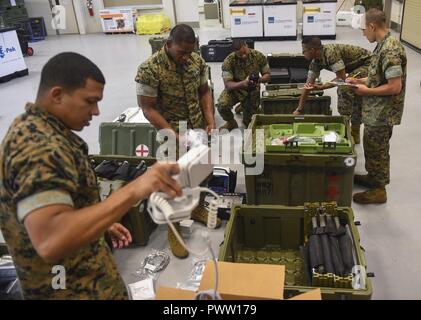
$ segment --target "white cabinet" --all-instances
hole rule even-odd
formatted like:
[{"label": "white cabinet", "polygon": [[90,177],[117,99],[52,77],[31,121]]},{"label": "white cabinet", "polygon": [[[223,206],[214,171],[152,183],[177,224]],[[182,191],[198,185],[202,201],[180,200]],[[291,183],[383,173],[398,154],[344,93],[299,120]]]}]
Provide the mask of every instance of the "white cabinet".
[{"label": "white cabinet", "polygon": [[235,1],[230,4],[231,28],[231,38],[263,37],[263,10],[262,1],[258,0],[251,0],[247,1]]},{"label": "white cabinet", "polygon": [[272,0],[268,0],[270,1],[266,1],[263,7],[264,31],[264,37],[297,37],[297,1],[276,2]]},{"label": "white cabinet", "polygon": [[303,36],[320,36],[326,38],[336,38],[336,13],[337,1],[330,0],[328,1],[315,1],[303,0]]}]

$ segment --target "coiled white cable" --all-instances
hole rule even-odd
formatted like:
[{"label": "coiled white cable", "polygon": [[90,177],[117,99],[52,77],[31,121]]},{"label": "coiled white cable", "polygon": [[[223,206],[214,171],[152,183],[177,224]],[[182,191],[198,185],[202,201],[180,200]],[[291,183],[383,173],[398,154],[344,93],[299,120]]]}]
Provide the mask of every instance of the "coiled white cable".
[{"label": "coiled white cable", "polygon": [[156,193],[152,193],[149,199],[149,205],[153,211],[159,211],[164,217],[171,216],[174,212],[173,208],[172,207],[167,200]]},{"label": "coiled white cable", "polygon": [[217,200],[214,200],[210,201],[208,214],[207,227],[211,229],[215,229],[217,224],[217,218],[218,202]]},{"label": "coiled white cable", "polygon": [[[157,210],[161,212],[165,218],[166,221],[176,237],[178,241],[187,251],[196,256],[202,256],[206,254],[208,250],[208,248],[201,252],[197,252],[187,247],[187,246],[173,224],[171,220],[171,216],[174,212],[173,209],[167,200],[154,192],[149,199],[149,204],[152,208],[152,210]],[[207,188],[199,187],[192,190],[198,190],[202,192],[207,192],[212,194],[216,199],[215,201],[219,202],[219,196],[213,191]],[[216,225],[217,216],[215,219],[215,227]],[[217,203],[216,205],[216,215],[217,213]],[[208,219],[209,215],[208,213]],[[209,223],[209,218],[208,222]]]},{"label": "coiled white cable", "polygon": [[208,212],[207,227],[211,229],[215,229],[217,224],[217,217],[219,201],[219,196],[213,191],[207,188],[201,187],[198,189],[202,192],[207,192],[212,194],[215,198],[209,202]]},{"label": "coiled white cable", "polygon": [[[202,256],[206,254],[208,250],[210,251],[214,265],[215,269],[215,286],[214,290],[205,291],[199,292],[196,296],[196,300],[207,300],[212,299],[217,300],[221,300],[221,298],[217,291],[218,289],[219,276],[216,256],[211,246],[211,244],[208,234],[204,235],[207,244],[207,248],[201,252],[197,252],[188,247],[185,243],[170,219],[170,216],[175,212],[167,200],[154,192],[149,199],[149,204],[153,210],[157,210],[161,212],[164,216],[167,223],[173,232],[178,241],[187,251],[196,256]],[[219,201],[219,195],[213,191],[207,188],[202,187],[198,187],[193,190],[198,190],[202,192],[207,192],[213,195],[215,198],[212,202],[213,213],[216,213],[214,225],[216,226],[217,217],[217,208]],[[209,224],[209,213],[208,215],[208,226]]]}]

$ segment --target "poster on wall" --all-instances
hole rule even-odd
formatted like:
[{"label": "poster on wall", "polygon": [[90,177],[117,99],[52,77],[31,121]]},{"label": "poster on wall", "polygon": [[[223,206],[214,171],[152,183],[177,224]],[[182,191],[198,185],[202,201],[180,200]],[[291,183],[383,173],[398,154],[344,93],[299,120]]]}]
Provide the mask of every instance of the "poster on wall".
[{"label": "poster on wall", "polygon": [[136,11],[132,9],[109,9],[105,10],[100,10],[100,15],[103,32],[134,32],[134,24]]}]

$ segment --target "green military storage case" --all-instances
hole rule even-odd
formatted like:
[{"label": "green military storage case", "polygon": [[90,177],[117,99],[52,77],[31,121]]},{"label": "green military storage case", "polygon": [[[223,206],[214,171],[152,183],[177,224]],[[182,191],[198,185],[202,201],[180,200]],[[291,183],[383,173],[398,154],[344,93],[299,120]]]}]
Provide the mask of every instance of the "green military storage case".
[{"label": "green military storage case", "polygon": [[152,54],[153,54],[158,51],[164,46],[166,39],[167,38],[161,37],[152,37],[148,39],[151,46]]},{"label": "green military storage case", "polygon": [[[336,123],[344,125],[345,131],[344,137],[351,143],[349,153],[337,153],[331,148],[326,148],[326,153],[302,154],[299,149],[292,148],[290,153],[286,152],[268,152],[265,147],[263,173],[259,175],[245,175],[247,198],[247,204],[259,205],[264,204],[273,204],[293,206],[302,205],[306,202],[335,201],[341,206],[351,206],[354,173],[357,157],[350,131],[349,121],[347,117],[339,116],[322,116],[318,115],[306,116],[280,115],[254,115],[249,127],[254,133],[256,128],[265,130],[265,140],[270,137],[270,125],[276,124],[311,123],[327,124],[331,126]],[[255,156],[255,133],[246,138],[245,144],[251,143],[246,139],[252,139],[253,151],[243,151],[243,162],[247,168],[256,166],[247,164],[244,155]]]},{"label": "green military storage case", "polygon": [[156,140],[156,130],[150,123],[136,123],[114,122],[106,122],[100,124],[99,134],[100,150],[100,155],[117,155],[130,156],[155,157],[157,148],[159,147],[159,143]]},{"label": "green military storage case", "polygon": [[[346,128],[345,124],[335,123],[296,123],[290,124],[277,124],[269,125],[267,130],[268,136],[265,141],[266,152],[277,152],[290,153],[313,154],[317,153],[322,154],[330,153],[333,154],[349,154],[353,151],[352,141],[345,138],[346,132]],[[323,137],[333,132],[335,136],[335,141],[328,142],[324,141]]]},{"label": "green military storage case", "polygon": [[[266,83],[264,92],[267,92],[266,96],[300,96],[305,85],[305,83],[290,83],[288,84],[267,84]],[[310,92],[310,95],[321,96],[325,95],[323,90],[322,90],[314,90]]]},{"label": "green military storage case", "polygon": [[[122,218],[121,222],[130,232],[132,236],[132,246],[143,246],[147,245],[151,234],[157,225],[152,220],[147,210],[147,202],[146,200],[132,207]],[[155,158],[144,158],[129,156],[122,157],[106,155],[92,155],[90,157],[93,166],[98,166],[103,160],[114,160],[120,162],[126,161],[135,166],[139,164],[143,160],[148,167],[157,161]],[[123,186],[124,182],[120,180],[109,180],[98,178],[98,182],[100,190],[100,194],[101,198],[107,198],[112,192],[117,190]]]},{"label": "green military storage case", "polygon": [[303,54],[297,53],[269,53],[267,56],[268,63],[271,69],[272,68],[299,68],[308,69],[309,65],[310,65],[310,61],[306,60]]},{"label": "green military storage case", "polygon": [[[290,96],[273,94],[273,93],[269,91],[265,91],[262,93],[261,104],[262,114],[291,114],[295,111],[298,106],[300,98],[297,96]],[[304,108],[304,114],[325,115],[332,115],[331,104],[331,96],[309,96],[306,101]]]},{"label": "green military storage case", "polygon": [[306,82],[307,78],[308,70],[310,62],[306,60],[302,54],[281,53],[275,54],[267,54],[267,58],[270,69],[271,75],[271,79],[269,83],[274,84],[302,83]]},{"label": "green military storage case", "polygon": [[12,3],[14,4],[13,6],[23,6],[25,5],[25,1],[23,0],[0,0],[0,9],[3,8],[8,8],[12,7]]},{"label": "green military storage case", "polygon": [[[303,248],[311,231],[311,222],[305,219],[305,208],[301,206],[294,207],[280,206],[258,206],[240,205],[232,208],[230,219],[225,228],[225,238],[219,252],[219,261],[244,263],[273,264],[285,265],[286,269],[285,280],[285,299],[314,289],[306,275],[306,261]],[[370,299],[372,294],[372,286],[366,272],[362,272],[361,289],[353,289],[353,276],[339,277],[330,273],[326,277],[332,276],[335,280],[328,283],[319,282],[323,299]],[[354,223],[354,218],[352,209],[348,207],[339,207],[337,211],[343,225],[347,224],[353,241],[354,261],[358,266],[363,266],[362,270],[366,271],[366,263],[364,254],[360,246],[360,238],[359,233]]]},{"label": "green military storage case", "polygon": [[3,19],[3,22],[7,25],[13,25],[20,22],[25,21],[28,19],[28,14],[26,9],[24,5],[15,5],[17,6],[1,7],[0,8],[0,15]]}]

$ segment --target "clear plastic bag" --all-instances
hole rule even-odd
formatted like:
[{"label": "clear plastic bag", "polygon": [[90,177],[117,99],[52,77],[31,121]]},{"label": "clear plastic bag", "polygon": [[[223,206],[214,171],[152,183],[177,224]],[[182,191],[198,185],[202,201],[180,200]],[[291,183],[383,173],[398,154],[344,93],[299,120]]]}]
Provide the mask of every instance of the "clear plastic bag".
[{"label": "clear plastic bag", "polygon": [[159,277],[159,273],[165,269],[168,265],[170,261],[170,256],[168,252],[160,250],[153,249],[151,253],[145,258],[140,263],[138,269],[134,273],[134,275],[142,280],[146,279],[151,278],[155,280]]},{"label": "clear plastic bag", "polygon": [[206,263],[211,260],[208,258],[204,258],[200,259],[196,258],[192,260],[192,268],[185,282],[181,282],[177,283],[177,288],[186,290],[197,291],[200,285],[200,284],[206,264]]},{"label": "clear plastic bag", "polygon": [[209,260],[210,259],[194,259],[192,265],[192,269],[188,277],[188,281],[198,282],[200,283],[206,264]]}]

